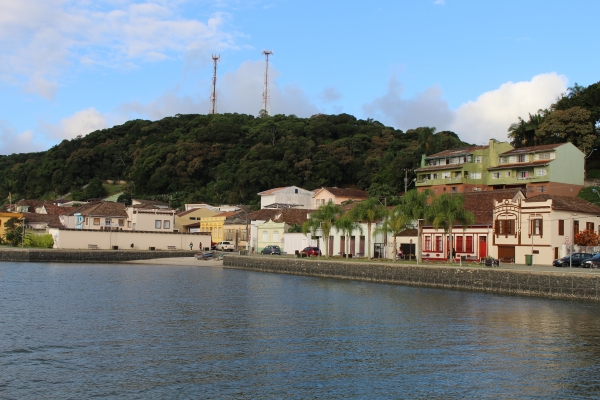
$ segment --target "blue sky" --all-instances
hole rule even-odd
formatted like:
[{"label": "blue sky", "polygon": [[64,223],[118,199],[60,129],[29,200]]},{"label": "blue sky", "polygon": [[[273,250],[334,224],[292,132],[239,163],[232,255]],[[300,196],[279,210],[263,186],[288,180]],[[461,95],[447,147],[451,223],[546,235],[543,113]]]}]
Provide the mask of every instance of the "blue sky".
[{"label": "blue sky", "polygon": [[348,113],[361,118],[371,118],[404,130],[421,126],[434,126],[439,130],[453,129],[462,139],[474,143],[486,142],[491,137],[506,141],[506,128],[519,117],[549,106],[557,96],[575,83],[586,86],[600,80],[598,51],[593,47],[598,40],[597,17],[600,13],[600,1],[503,1],[437,0],[389,1],[194,0],[97,1],[83,0],[0,0],[0,150],[0,154],[44,150],[61,141],[137,118],[154,120],[179,113],[208,113],[212,73],[212,54],[219,54],[217,86],[218,111],[257,114],[261,108],[264,61],[261,51],[266,48],[275,52],[270,60],[271,113],[295,114],[304,118],[317,113]]}]

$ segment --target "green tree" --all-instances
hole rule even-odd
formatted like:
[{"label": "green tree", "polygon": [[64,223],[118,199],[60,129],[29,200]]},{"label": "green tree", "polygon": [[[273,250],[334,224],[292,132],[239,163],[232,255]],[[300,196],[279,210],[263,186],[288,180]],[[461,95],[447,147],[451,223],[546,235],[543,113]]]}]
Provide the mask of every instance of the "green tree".
[{"label": "green tree", "polygon": [[326,204],[319,206],[319,208],[310,214],[308,220],[302,225],[302,233],[306,234],[306,233],[311,232],[315,237],[317,230],[321,229],[323,236],[323,244],[325,247],[325,252],[326,256],[329,256],[329,239],[331,230],[334,226],[335,221],[342,216],[342,210],[340,206],[328,201]]},{"label": "green tree", "polygon": [[576,106],[566,110],[553,110],[535,131],[537,136],[542,139],[544,143],[558,143],[571,142],[585,153],[594,147],[597,138],[593,124],[591,120],[591,113],[584,108]]},{"label": "green tree", "polygon": [[424,222],[430,222],[429,209],[429,203],[433,193],[427,189],[420,192],[416,189],[411,189],[401,199],[400,209],[411,219],[417,222],[418,233],[417,242],[417,247],[416,251],[417,255],[417,261],[422,263],[422,228]]},{"label": "green tree", "polygon": [[13,246],[17,246],[22,244],[23,238],[23,226],[19,219],[13,217],[6,221],[5,226],[4,241],[8,243]]},{"label": "green tree", "polygon": [[443,228],[446,235],[450,235],[450,247],[448,250],[448,259],[454,248],[454,244],[452,240],[452,235],[454,224],[458,222],[463,226],[463,230],[466,230],[466,226],[474,224],[475,216],[469,211],[465,210],[464,205],[465,200],[463,194],[454,194],[444,193],[439,196],[434,198],[428,212],[431,220],[435,229]]},{"label": "green tree", "polygon": [[394,254],[396,254],[397,248],[397,236],[402,232],[412,226],[413,220],[409,214],[405,213],[404,207],[400,204],[393,208],[389,213],[387,217],[383,220],[383,224],[375,229],[374,234],[381,233],[387,236],[388,232],[393,235],[393,242]]},{"label": "green tree", "polygon": [[360,223],[354,220],[347,215],[349,214],[344,214],[334,222],[336,230],[344,235],[345,239],[345,247],[344,252],[347,258],[349,258],[349,244],[350,246],[349,239],[350,235],[357,229],[362,235],[363,232]]},{"label": "green tree", "polygon": [[357,221],[365,222],[367,225],[367,247],[368,245],[367,257],[371,259],[371,247],[372,225],[374,223],[381,220],[387,216],[388,212],[387,208],[382,205],[376,198],[370,198],[370,199],[357,203],[349,213],[349,217]]},{"label": "green tree", "polygon": [[88,199],[91,198],[100,198],[106,196],[107,192],[105,188],[103,187],[102,182],[99,178],[93,178],[87,186],[84,191],[84,197]]}]

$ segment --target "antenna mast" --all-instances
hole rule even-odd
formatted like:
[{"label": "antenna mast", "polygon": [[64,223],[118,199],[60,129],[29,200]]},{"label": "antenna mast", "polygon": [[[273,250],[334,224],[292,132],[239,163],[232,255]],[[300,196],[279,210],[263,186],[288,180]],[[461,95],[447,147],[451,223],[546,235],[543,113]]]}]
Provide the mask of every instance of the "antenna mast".
[{"label": "antenna mast", "polygon": [[211,108],[210,113],[215,115],[216,111],[216,92],[217,70],[217,63],[220,58],[220,55],[212,55],[213,63],[214,64],[213,71],[213,84],[210,102],[211,102]]},{"label": "antenna mast", "polygon": [[262,54],[264,54],[266,58],[266,63],[264,81],[263,100],[263,104],[262,111],[265,115],[269,116],[269,104],[270,100],[268,84],[268,70],[269,56],[273,54],[274,53],[270,50],[264,50],[263,49]]}]

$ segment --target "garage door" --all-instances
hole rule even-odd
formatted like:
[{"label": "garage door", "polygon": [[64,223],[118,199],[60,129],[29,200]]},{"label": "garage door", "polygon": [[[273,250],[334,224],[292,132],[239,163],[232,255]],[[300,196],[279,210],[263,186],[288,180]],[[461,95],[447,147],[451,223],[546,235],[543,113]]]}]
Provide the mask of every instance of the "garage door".
[{"label": "garage door", "polygon": [[515,246],[498,246],[498,258],[502,260],[502,259],[507,260],[511,259],[514,260],[515,256]]}]

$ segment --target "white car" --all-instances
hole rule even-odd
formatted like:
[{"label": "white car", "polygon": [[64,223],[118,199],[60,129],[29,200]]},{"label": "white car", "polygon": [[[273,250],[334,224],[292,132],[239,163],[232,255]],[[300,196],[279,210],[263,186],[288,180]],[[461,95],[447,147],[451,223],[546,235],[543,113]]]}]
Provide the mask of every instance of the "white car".
[{"label": "white car", "polygon": [[234,248],[234,246],[231,242],[227,241],[223,241],[221,242],[220,242],[215,245],[215,249],[221,251],[228,251],[233,252]]}]

